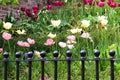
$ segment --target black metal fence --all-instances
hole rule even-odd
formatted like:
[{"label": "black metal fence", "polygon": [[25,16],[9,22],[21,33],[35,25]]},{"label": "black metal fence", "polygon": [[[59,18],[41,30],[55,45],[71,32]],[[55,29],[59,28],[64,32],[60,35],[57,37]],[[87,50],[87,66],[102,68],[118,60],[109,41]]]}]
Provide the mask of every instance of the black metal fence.
[{"label": "black metal fence", "polygon": [[[3,56],[4,56],[4,59],[0,61],[1,62],[5,63],[4,64],[4,80],[8,80],[8,75],[7,77],[8,72],[7,74],[8,64],[10,62],[16,62],[16,80],[20,80],[19,79],[20,64],[19,66],[20,62],[26,62],[27,60],[28,64],[28,79],[26,80],[32,80],[32,62],[35,61],[33,62],[39,61],[41,64],[41,80],[44,80],[44,67],[45,61],[53,61],[54,63],[54,80],[59,80],[57,79],[58,77],[57,73],[58,75],[57,67],[59,66],[57,65],[58,61],[63,61],[67,62],[67,80],[71,80],[71,62],[74,61],[80,61],[81,63],[81,80],[85,80],[85,61],[89,61],[90,60],[95,62],[95,79],[93,80],[99,80],[99,63],[101,59],[102,61],[102,58],[99,57],[100,53],[98,50],[95,50],[94,54],[95,56],[95,58],[86,58],[86,52],[85,50],[81,50],[80,53],[81,57],[79,58],[72,58],[72,53],[69,49],[66,53],[66,58],[64,59],[59,59],[58,56],[59,55],[58,51],[54,51],[53,53],[54,59],[45,59],[46,53],[47,52],[42,51],[40,54],[41,58],[38,60],[36,60],[32,59],[33,55],[33,52],[28,52],[27,55],[27,59],[25,60],[23,60],[19,57],[21,57],[21,53],[20,52],[16,52],[15,56],[16,58],[15,60],[11,60],[9,59],[9,55],[6,51]],[[119,58],[114,58],[115,52],[114,50],[110,50],[109,54],[110,56],[110,58],[107,58],[103,60],[109,60],[110,64],[110,79],[113,80],[114,80],[114,61],[119,60],[120,60]]]}]

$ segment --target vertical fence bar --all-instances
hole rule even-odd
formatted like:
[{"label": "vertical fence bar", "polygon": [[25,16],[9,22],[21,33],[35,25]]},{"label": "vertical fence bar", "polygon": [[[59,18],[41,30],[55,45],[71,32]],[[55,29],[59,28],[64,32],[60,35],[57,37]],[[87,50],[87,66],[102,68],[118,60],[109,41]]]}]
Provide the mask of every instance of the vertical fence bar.
[{"label": "vertical fence bar", "polygon": [[85,50],[81,50],[80,52],[81,58],[81,80],[85,80],[85,61],[86,51]]},{"label": "vertical fence bar", "polygon": [[53,53],[54,59],[54,80],[57,80],[57,68],[58,56],[59,55],[58,51],[54,51]]},{"label": "vertical fence bar", "polygon": [[99,59],[100,52],[97,50],[94,51],[95,58],[95,62],[96,68],[95,67],[96,75],[96,80],[99,80],[99,63],[100,57]]},{"label": "vertical fence bar", "polygon": [[68,75],[67,80],[71,80],[71,58],[72,54],[70,50],[69,49],[66,53],[67,59],[67,71]]},{"label": "vertical fence bar", "polygon": [[6,52],[3,54],[4,58],[4,80],[7,80],[7,67],[8,59],[9,55],[8,52]]},{"label": "vertical fence bar", "polygon": [[33,52],[28,52],[27,54],[28,56],[28,60],[27,58],[28,62],[28,80],[32,80],[32,62]]},{"label": "vertical fence bar", "polygon": [[15,57],[16,55],[16,80],[19,80],[19,66],[21,54],[20,52],[16,52]]},{"label": "vertical fence bar", "polygon": [[110,56],[110,68],[111,66],[110,71],[111,69],[110,73],[110,76],[111,80],[114,80],[114,59],[115,51],[114,50],[110,50],[109,54]]},{"label": "vertical fence bar", "polygon": [[41,80],[44,80],[44,64],[45,60],[44,57],[46,56],[46,52],[44,51],[43,50],[40,54],[41,58],[41,73],[42,71],[41,76]]}]

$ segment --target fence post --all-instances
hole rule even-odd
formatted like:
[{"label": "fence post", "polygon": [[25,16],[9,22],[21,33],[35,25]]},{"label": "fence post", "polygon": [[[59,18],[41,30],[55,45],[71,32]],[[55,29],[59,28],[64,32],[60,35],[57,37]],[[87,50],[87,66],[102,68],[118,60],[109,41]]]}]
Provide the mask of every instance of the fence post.
[{"label": "fence post", "polygon": [[85,50],[81,50],[80,52],[81,58],[81,64],[82,68],[81,66],[81,72],[82,80],[85,80],[85,61],[86,57],[85,59],[86,53],[86,51]]},{"label": "fence post", "polygon": [[16,80],[19,80],[19,66],[21,54],[20,52],[16,52],[15,57],[16,55]]},{"label": "fence post", "polygon": [[110,73],[111,72],[110,74],[111,80],[114,80],[114,59],[115,51],[114,50],[110,50],[109,54],[110,56],[110,68],[111,66],[110,71],[111,69]]},{"label": "fence post", "polygon": [[27,58],[28,61],[28,80],[32,80],[32,62],[33,52],[29,52],[27,53],[28,59]]},{"label": "fence post", "polygon": [[66,53],[67,59],[67,70],[68,76],[67,80],[71,80],[71,58],[72,54],[70,50],[69,49]]},{"label": "fence post", "polygon": [[54,80],[57,80],[57,68],[58,56],[59,55],[58,51],[54,51],[53,53],[54,59]]},{"label": "fence post", "polygon": [[44,61],[45,63],[44,57],[46,56],[46,52],[44,51],[43,50],[40,54],[41,58],[41,73],[42,71],[41,76],[41,80],[44,80]]},{"label": "fence post", "polygon": [[4,58],[4,80],[7,80],[7,67],[8,59],[9,55],[8,52],[6,52],[3,54]]},{"label": "fence post", "polygon": [[95,58],[96,69],[95,67],[96,71],[95,69],[96,72],[96,80],[99,80],[99,62],[100,58],[99,57],[100,53],[99,50],[95,50],[94,52]]}]

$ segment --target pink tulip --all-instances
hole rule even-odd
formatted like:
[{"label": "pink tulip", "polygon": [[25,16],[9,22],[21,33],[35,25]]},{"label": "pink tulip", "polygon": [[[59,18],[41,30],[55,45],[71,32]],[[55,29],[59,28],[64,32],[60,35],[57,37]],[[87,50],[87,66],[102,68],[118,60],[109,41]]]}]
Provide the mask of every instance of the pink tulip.
[{"label": "pink tulip", "polygon": [[22,47],[24,47],[24,42],[22,41],[18,41],[17,44]]},{"label": "pink tulip", "polygon": [[35,44],[35,40],[30,38],[28,38],[27,41],[29,44]]},{"label": "pink tulip", "polygon": [[28,42],[18,41],[17,44],[22,47],[30,47],[30,44]]},{"label": "pink tulip", "polygon": [[55,43],[53,39],[47,39],[46,43],[43,43],[47,46],[50,46],[54,44]]},{"label": "pink tulip", "polygon": [[3,52],[3,48],[0,48],[0,53]]},{"label": "pink tulip", "polygon": [[28,42],[24,42],[24,47],[30,47],[30,44]]},{"label": "pink tulip", "polygon": [[84,38],[90,38],[90,34],[88,33],[82,33],[81,37]]},{"label": "pink tulip", "polygon": [[74,35],[70,35],[66,38],[70,41],[75,41],[75,36]]},{"label": "pink tulip", "polygon": [[4,32],[3,31],[2,36],[5,40],[9,40],[13,37],[11,37],[12,35],[6,32]]},{"label": "pink tulip", "polygon": [[58,44],[61,48],[65,48],[66,47],[66,43],[64,42],[59,42]]}]

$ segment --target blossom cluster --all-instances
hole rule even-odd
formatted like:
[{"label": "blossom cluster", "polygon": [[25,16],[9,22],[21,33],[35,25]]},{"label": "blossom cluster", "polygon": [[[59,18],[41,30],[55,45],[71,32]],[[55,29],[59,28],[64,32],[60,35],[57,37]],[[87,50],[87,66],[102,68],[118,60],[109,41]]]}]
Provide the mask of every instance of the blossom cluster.
[{"label": "blossom cluster", "polygon": [[[85,5],[89,5],[87,4],[92,5],[94,5],[92,6],[96,5],[100,7],[104,7],[106,3],[106,0],[95,1],[93,0],[82,0],[82,1]],[[113,0],[108,0],[107,3],[111,8],[120,7],[120,3],[117,3]],[[82,4],[78,4],[79,8],[81,5]]]},{"label": "blossom cluster", "polygon": [[59,0],[57,0],[51,3],[48,3],[46,6],[47,11],[48,10],[50,10],[54,7],[52,6],[61,6],[65,3]]},{"label": "blossom cluster", "polygon": [[[3,28],[4,30],[2,32],[2,37],[5,41],[9,42],[9,40],[14,39],[14,35],[11,33],[11,29],[12,31],[16,32],[14,34],[16,33],[20,35],[23,35],[27,33],[25,33],[26,31],[24,29],[20,30],[20,29],[13,31],[15,30],[12,30],[13,26],[14,25],[10,22],[3,22]],[[27,41],[20,41],[16,42],[17,45],[23,47],[31,47],[29,46],[35,44],[35,40],[31,38],[27,38]],[[2,48],[0,48],[0,54],[2,52],[4,47]],[[8,43],[9,48],[10,47],[10,43]],[[3,44],[4,46],[4,43]]]},{"label": "blossom cluster", "polygon": [[31,47],[29,46],[35,44],[35,40],[30,38],[28,38],[27,41],[23,42],[25,41],[18,41],[17,44],[22,47]]},{"label": "blossom cluster", "polygon": [[36,5],[31,7],[33,8],[32,9],[28,8],[22,7],[20,9],[25,15],[34,19],[37,20],[39,16],[38,17],[39,13],[38,15],[39,11],[39,7]]}]

